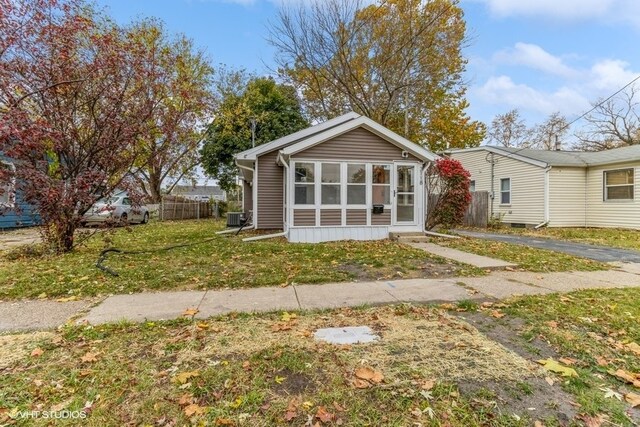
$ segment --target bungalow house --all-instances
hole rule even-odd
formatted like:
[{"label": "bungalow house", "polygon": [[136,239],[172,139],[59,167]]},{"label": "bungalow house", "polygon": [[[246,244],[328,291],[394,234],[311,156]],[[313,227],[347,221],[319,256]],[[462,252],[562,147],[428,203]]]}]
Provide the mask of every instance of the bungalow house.
[{"label": "bungalow house", "polygon": [[[34,208],[23,200],[20,193],[16,191],[14,180],[0,182],[0,230],[21,227],[30,226],[39,224],[40,219]],[[0,154],[0,168],[13,169],[15,167],[12,161],[6,157]]]},{"label": "bungalow house", "polygon": [[385,239],[392,232],[419,232],[424,230],[425,195],[424,176],[426,168],[437,156],[420,146],[402,137],[368,118],[352,112],[245,151],[235,156],[243,184],[243,210],[252,216],[253,226],[257,229],[280,229],[291,242],[316,242],[351,239],[362,240]]},{"label": "bungalow house", "polygon": [[490,215],[514,226],[585,227],[614,227],[640,229],[640,186],[635,184],[640,174],[640,146],[632,146],[597,152],[555,151],[482,146],[474,148],[448,151],[449,156],[460,161],[471,174],[472,190],[490,192]]}]

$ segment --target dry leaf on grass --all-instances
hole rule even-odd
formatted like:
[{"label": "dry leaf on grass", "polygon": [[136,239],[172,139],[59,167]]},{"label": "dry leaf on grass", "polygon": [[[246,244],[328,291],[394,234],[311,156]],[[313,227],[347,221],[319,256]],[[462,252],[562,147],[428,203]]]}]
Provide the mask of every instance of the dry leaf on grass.
[{"label": "dry leaf on grass", "polygon": [[599,356],[597,358],[596,356],[596,361],[599,366],[606,366],[609,364],[608,360],[603,357]]},{"label": "dry leaf on grass", "polygon": [[332,413],[328,412],[324,406],[319,406],[316,413],[315,417],[319,420],[324,423],[328,423],[332,421],[335,417],[336,416]]},{"label": "dry leaf on grass", "polygon": [[199,416],[204,414],[206,411],[206,407],[199,406],[198,404],[192,403],[185,407],[183,411],[187,417]]},{"label": "dry leaf on grass", "polygon": [[193,394],[187,393],[189,394],[183,394],[180,398],[178,402],[180,406],[186,406],[192,403],[193,403],[193,398],[194,398]]},{"label": "dry leaf on grass", "polygon": [[98,361],[97,357],[99,353],[97,353],[87,352],[86,354],[81,357],[81,361],[85,363],[93,363]]},{"label": "dry leaf on grass", "polygon": [[215,426],[234,426],[237,424],[232,419],[226,418],[217,418],[215,422]]},{"label": "dry leaf on grass", "polygon": [[356,369],[354,373],[355,377],[353,382],[356,388],[366,388],[370,387],[375,384],[379,384],[384,379],[384,375],[380,372],[368,367],[361,367]]},{"label": "dry leaf on grass", "polygon": [[567,367],[562,365],[550,357],[549,359],[539,360],[536,362],[540,364],[547,370],[557,373],[561,374],[562,376],[571,377],[578,377],[577,372],[572,368]]},{"label": "dry leaf on grass", "polygon": [[583,415],[580,417],[584,423],[586,427],[601,427],[606,418],[607,418],[606,415],[600,414],[599,415],[593,416]]},{"label": "dry leaf on grass", "polygon": [[640,395],[632,392],[630,392],[624,395],[625,401],[626,401],[633,407],[635,407],[640,406]]},{"label": "dry leaf on grass", "polygon": [[550,377],[545,377],[545,381],[551,386],[555,385],[554,384],[554,380]]},{"label": "dry leaf on grass", "polygon": [[491,316],[495,318],[502,318],[506,316],[506,314],[501,312],[498,310],[494,310],[491,312]]},{"label": "dry leaf on grass", "polygon": [[640,374],[637,374],[622,370],[623,369],[619,369],[615,372],[609,371],[611,375],[615,376],[620,379],[627,383],[631,384],[636,387],[640,388]]},{"label": "dry leaf on grass", "polygon": [[640,356],[640,345],[639,345],[635,342],[632,342],[625,344],[625,348],[630,351],[634,353],[639,356]]},{"label": "dry leaf on grass", "polygon": [[271,326],[271,330],[274,332],[279,332],[284,331],[291,330],[291,325],[290,325],[286,323],[277,323]]},{"label": "dry leaf on grass", "polygon": [[173,380],[174,383],[184,384],[191,378],[197,377],[200,375],[198,371],[187,371],[176,374]]},{"label": "dry leaf on grass", "polygon": [[31,356],[33,357],[37,357],[41,356],[44,352],[44,350],[39,347],[37,347],[31,352]]},{"label": "dry leaf on grass", "polygon": [[422,390],[426,390],[427,391],[432,390],[435,385],[436,381],[432,379],[430,380],[426,380],[422,382],[421,386]]},{"label": "dry leaf on grass", "polygon": [[578,361],[577,359],[569,358],[560,358],[559,361],[560,362],[566,365],[570,365],[569,366],[573,365]]}]

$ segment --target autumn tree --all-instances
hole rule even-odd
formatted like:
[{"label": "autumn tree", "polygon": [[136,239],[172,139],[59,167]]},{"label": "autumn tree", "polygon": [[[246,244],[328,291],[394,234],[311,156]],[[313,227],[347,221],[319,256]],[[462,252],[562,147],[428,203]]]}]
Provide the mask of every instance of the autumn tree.
[{"label": "autumn tree", "polygon": [[237,172],[233,155],[252,147],[252,125],[255,130],[255,146],[260,145],[307,127],[308,123],[302,115],[299,100],[294,88],[288,85],[276,83],[272,78],[252,77],[243,72],[232,72],[225,75],[217,90],[223,95],[216,112],[215,118],[209,127],[201,153],[202,157],[202,166],[207,174],[215,178],[223,189],[232,190]]},{"label": "autumn tree", "polygon": [[326,0],[294,6],[282,6],[277,21],[271,27],[270,41],[276,48],[280,74],[302,94],[305,111],[312,120],[322,121],[349,111],[360,113],[405,136],[434,150],[478,145],[484,137],[485,129],[484,124],[469,119],[465,112],[468,106],[465,96],[466,89],[462,77],[466,64],[461,51],[466,41],[463,13],[456,0],[398,0],[367,4],[360,0]]},{"label": "autumn tree", "polygon": [[567,134],[569,129],[567,119],[559,112],[554,112],[547,117],[543,122],[534,126],[530,131],[530,137],[529,146],[532,148],[547,150],[552,150],[556,149],[556,143],[561,143]]},{"label": "autumn tree", "polygon": [[16,165],[11,176],[25,201],[35,206],[43,221],[46,240],[56,252],[70,251],[74,245],[74,233],[81,217],[97,199],[110,194],[117,188],[129,188],[129,172],[138,159],[141,137],[147,134],[154,107],[146,82],[156,81],[155,70],[145,67],[145,46],[123,29],[78,0],[0,0],[0,150]]},{"label": "autumn tree", "polygon": [[147,82],[148,92],[154,103],[154,113],[151,118],[149,134],[142,140],[142,153],[134,175],[148,199],[155,203],[159,203],[161,199],[161,188],[166,188],[169,192],[182,178],[192,177],[199,162],[198,149],[207,126],[211,120],[213,104],[212,84],[213,70],[203,52],[195,48],[192,41],[183,35],[170,37],[160,21],[150,19],[138,23],[130,32],[134,39],[145,47],[145,57],[144,65],[157,80]]},{"label": "autumn tree", "polygon": [[532,132],[527,126],[524,120],[517,109],[513,109],[506,113],[496,115],[488,128],[487,135],[489,142],[498,145],[506,147],[528,147],[530,143],[530,139]]},{"label": "autumn tree", "polygon": [[427,171],[427,180],[426,185],[428,201],[428,211],[425,223],[425,229],[430,230],[438,226],[450,227],[461,224],[472,197],[469,189],[470,183],[470,174],[457,159],[441,158],[431,165]]},{"label": "autumn tree", "polygon": [[593,111],[585,117],[586,125],[576,135],[579,141],[578,146],[586,151],[599,151],[624,146],[640,144],[640,105],[638,99],[638,87],[633,85],[610,99],[597,101],[593,105]]}]

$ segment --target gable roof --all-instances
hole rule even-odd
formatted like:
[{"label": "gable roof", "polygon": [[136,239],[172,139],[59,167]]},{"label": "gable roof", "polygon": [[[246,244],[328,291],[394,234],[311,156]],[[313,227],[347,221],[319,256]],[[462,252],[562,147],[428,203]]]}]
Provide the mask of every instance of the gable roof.
[{"label": "gable roof", "polygon": [[251,149],[235,154],[236,162],[252,161],[261,155],[280,149],[282,154],[286,157],[300,152],[352,130],[361,127],[379,136],[388,142],[412,154],[421,160],[428,161],[435,160],[438,156],[419,145],[410,141],[367,117],[352,112],[327,121]]},{"label": "gable roof", "polygon": [[595,152],[575,151],[541,150],[491,146],[484,146],[466,149],[447,151],[452,154],[462,152],[487,151],[526,162],[541,167],[553,166],[572,167],[585,167],[618,163],[632,161],[640,161],[640,145],[630,146]]}]

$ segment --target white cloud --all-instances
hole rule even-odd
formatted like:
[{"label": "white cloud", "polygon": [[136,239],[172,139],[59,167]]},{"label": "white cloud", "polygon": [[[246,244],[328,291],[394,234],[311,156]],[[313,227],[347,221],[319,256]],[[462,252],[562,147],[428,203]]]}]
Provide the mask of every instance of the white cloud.
[{"label": "white cloud", "polygon": [[516,65],[522,65],[545,72],[550,74],[557,75],[569,78],[576,76],[576,71],[565,64],[562,59],[549,53],[539,46],[534,44],[522,43],[520,42],[515,44],[514,48],[506,49],[498,52],[493,56],[494,61]]},{"label": "white cloud", "polygon": [[472,91],[485,103],[496,105],[506,105],[505,111],[512,108],[527,110],[547,115],[557,111],[569,115],[588,107],[590,102],[575,89],[565,86],[551,92],[541,91],[525,84],[517,84],[508,76],[503,75],[489,78],[482,86]]},{"label": "white cloud", "polygon": [[593,89],[600,92],[605,91],[613,92],[619,89],[627,84],[639,74],[629,69],[629,65],[626,61],[607,59],[598,62],[593,65],[589,71],[589,86]]}]

